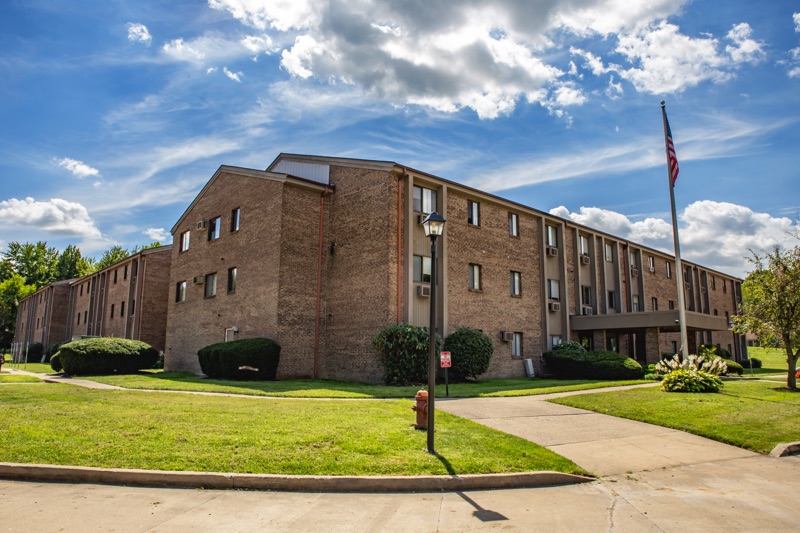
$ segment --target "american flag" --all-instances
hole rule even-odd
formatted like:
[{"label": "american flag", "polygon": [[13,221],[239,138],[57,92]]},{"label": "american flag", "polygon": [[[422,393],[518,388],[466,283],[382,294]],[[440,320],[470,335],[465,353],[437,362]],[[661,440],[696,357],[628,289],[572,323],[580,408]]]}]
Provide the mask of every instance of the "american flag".
[{"label": "american flag", "polygon": [[664,117],[666,128],[666,149],[670,182],[670,186],[674,187],[676,181],[679,173],[679,168],[677,159],[670,127],[665,112]]}]

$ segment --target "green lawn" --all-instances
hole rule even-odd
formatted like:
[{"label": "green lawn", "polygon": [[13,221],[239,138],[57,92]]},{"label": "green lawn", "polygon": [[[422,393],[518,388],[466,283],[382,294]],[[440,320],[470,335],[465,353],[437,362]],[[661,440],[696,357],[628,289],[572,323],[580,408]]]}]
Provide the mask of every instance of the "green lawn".
[{"label": "green lawn", "polygon": [[[296,380],[261,382],[242,382],[205,379],[190,373],[146,371],[131,375],[90,376],[85,379],[132,389],[198,391],[278,397],[309,398],[413,398],[421,386],[399,387],[324,380]],[[644,381],[605,381],[514,378],[510,379],[485,380],[479,383],[449,384],[450,397],[509,396],[531,395],[576,390],[581,390],[639,383]],[[444,397],[446,388],[443,383],[437,386],[437,397]]]},{"label": "green lawn", "polygon": [[7,369],[13,369],[24,370],[30,372],[40,373],[45,374],[55,374],[49,364],[35,363],[16,363],[12,364],[8,361],[10,361],[10,355],[6,357],[6,362],[3,366]]},{"label": "green lawn", "polygon": [[33,376],[23,375],[13,375],[4,371],[0,372],[0,383],[30,383],[41,382],[42,380],[38,378]]},{"label": "green lawn", "polygon": [[92,390],[61,384],[48,384],[43,386],[9,385],[0,387],[0,447],[7,462],[152,469],[310,475],[436,475],[552,470],[571,473],[586,473],[572,462],[530,442],[442,412],[436,412],[436,447],[439,457],[426,454],[426,432],[413,429],[414,416],[410,401],[376,400],[294,400]]},{"label": "green lawn", "polygon": [[[788,369],[786,355],[785,349],[757,347],[748,347],[748,356],[762,360],[762,369],[753,369],[753,375],[770,374],[782,374],[785,378]],[[750,375],[751,371],[750,367],[745,367],[745,376]]]},{"label": "green lawn", "polygon": [[754,381],[726,381],[722,393],[714,394],[686,393],[665,393],[656,388],[642,388],[624,391],[599,393],[557,399],[552,402],[631,419],[681,430],[762,453],[769,453],[777,444],[800,441],[800,393],[780,390],[779,384]]}]

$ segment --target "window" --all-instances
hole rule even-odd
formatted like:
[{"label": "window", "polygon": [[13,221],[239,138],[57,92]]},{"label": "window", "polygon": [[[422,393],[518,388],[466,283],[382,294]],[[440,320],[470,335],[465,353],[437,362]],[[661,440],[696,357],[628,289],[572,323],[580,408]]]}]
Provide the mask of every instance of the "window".
[{"label": "window", "polygon": [[468,201],[468,225],[479,226],[479,219],[480,203],[472,201]]},{"label": "window", "polygon": [[589,254],[589,238],[583,235],[580,235],[579,240],[580,238],[580,251],[581,255],[588,256]]},{"label": "window", "polygon": [[546,225],[546,242],[547,246],[558,247],[557,230],[556,226]]},{"label": "window", "polygon": [[124,268],[123,276],[123,280],[127,280],[128,274],[128,265],[125,265]]},{"label": "window", "polygon": [[637,257],[635,252],[630,252],[629,256],[630,268],[634,269],[637,268]]},{"label": "window", "polygon": [[110,311],[110,318],[113,319],[114,317],[115,304],[111,304]]},{"label": "window", "polygon": [[523,334],[519,332],[514,332],[513,336],[512,345],[512,351],[511,355],[515,357],[521,357],[523,354]]},{"label": "window", "polygon": [[592,291],[591,286],[583,285],[581,287],[581,301],[582,305],[587,306],[592,306]]},{"label": "window", "polygon": [[713,309],[713,314],[714,316],[718,316],[718,311],[717,309]]},{"label": "window", "polygon": [[81,315],[79,312],[77,315],[77,325],[80,325],[81,321]]},{"label": "window", "polygon": [[190,232],[188,230],[180,234],[180,246],[179,251],[182,252],[189,250],[190,244]]},{"label": "window", "polygon": [[481,266],[477,264],[469,264],[469,290],[481,290]]},{"label": "window", "polygon": [[121,301],[120,312],[120,317],[124,317],[125,304],[124,300],[122,303]]},{"label": "window", "polygon": [[413,210],[417,212],[428,214],[436,211],[437,205],[437,195],[436,191],[422,187],[414,186],[413,189]]},{"label": "window", "polygon": [[671,263],[667,261],[666,264],[666,272],[667,278],[671,278],[672,276]]},{"label": "window", "polygon": [[413,281],[419,283],[430,283],[431,279],[431,258],[429,257],[415,255],[413,258]]},{"label": "window", "polygon": [[508,213],[508,225],[509,235],[513,237],[519,237],[519,218],[517,214],[513,213]]},{"label": "window", "polygon": [[723,279],[723,293],[727,293],[727,284],[725,279]]},{"label": "window", "polygon": [[605,258],[606,262],[613,262],[613,248],[611,243],[606,243],[605,246]]},{"label": "window", "polygon": [[562,339],[561,335],[551,335],[550,339],[551,345],[551,350],[562,343]]},{"label": "window", "polygon": [[658,311],[658,301],[656,297],[652,297],[654,298],[651,298],[651,302],[652,310],[654,311]]},{"label": "window", "polygon": [[129,313],[132,317],[134,315],[135,311],[135,300],[132,300],[129,309]]},{"label": "window", "polygon": [[711,282],[712,290],[716,290],[716,280],[715,276],[711,276]]},{"label": "window", "polygon": [[669,310],[674,310],[675,308],[675,302],[671,300],[668,301],[668,306]]},{"label": "window", "polygon": [[116,284],[118,280],[118,269],[115,269],[114,272],[114,276],[113,283]]},{"label": "window", "polygon": [[560,300],[559,281],[560,280],[548,279],[548,295],[549,299],[554,300]]},{"label": "window", "polygon": [[184,281],[178,282],[176,285],[175,302],[184,302],[186,299],[186,295],[187,283],[184,279]]},{"label": "window", "polygon": [[611,290],[609,291],[608,292],[608,306],[609,310],[615,310],[616,308],[616,296],[615,291]]},{"label": "window", "polygon": [[677,354],[678,351],[677,346],[677,341],[673,341],[671,342],[672,348],[672,352],[673,354]]},{"label": "window", "polygon": [[220,217],[215,217],[209,221],[208,230],[208,241],[213,241],[219,239],[220,235]]},{"label": "window", "polygon": [[511,271],[510,276],[510,290],[512,296],[521,296],[521,272]]},{"label": "window", "polygon": [[230,231],[235,232],[239,230],[240,226],[240,208],[237,207],[231,211],[231,218]]},{"label": "window", "polygon": [[205,286],[204,297],[209,298],[216,296],[216,273],[212,273],[205,276]]},{"label": "window", "polygon": [[237,273],[237,267],[233,267],[228,269],[228,273],[227,290],[228,293],[233,293],[236,291]]},{"label": "window", "polygon": [[655,271],[655,259],[653,256],[649,256],[648,259],[648,265],[650,273]]},{"label": "window", "polygon": [[640,309],[639,308],[639,296],[638,294],[634,294],[633,296],[632,294],[632,311],[637,313]]},{"label": "window", "polygon": [[80,285],[80,288],[79,291],[81,297],[83,294],[83,285]]}]

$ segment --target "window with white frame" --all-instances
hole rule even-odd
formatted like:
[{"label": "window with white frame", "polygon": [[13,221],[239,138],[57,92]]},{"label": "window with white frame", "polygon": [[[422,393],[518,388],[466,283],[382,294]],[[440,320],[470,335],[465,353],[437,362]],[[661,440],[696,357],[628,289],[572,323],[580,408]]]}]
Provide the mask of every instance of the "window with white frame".
[{"label": "window with white frame", "polygon": [[632,311],[635,312],[641,311],[640,310],[639,295],[637,294],[633,294],[632,297]]},{"label": "window with white frame", "polygon": [[418,186],[413,186],[413,210],[416,212],[420,212],[425,214],[429,214],[435,212],[437,208],[437,192],[430,189]]},{"label": "window with white frame", "polygon": [[552,279],[548,279],[548,298],[552,300],[560,300],[560,290],[559,280]]},{"label": "window with white frame", "polygon": [[581,285],[581,304],[584,306],[592,306],[592,290],[591,286],[585,285]]},{"label": "window with white frame", "polygon": [[580,240],[580,251],[581,255],[588,256],[589,254],[589,240],[587,236],[582,235],[581,234],[579,238]]},{"label": "window with white frame", "polygon": [[480,213],[480,204],[477,202],[469,200],[468,203],[468,221],[467,219],[469,225],[478,226],[480,225],[479,215]]},{"label": "window with white frame", "polygon": [[672,277],[672,273],[671,264],[668,260],[666,263],[666,272],[667,278],[671,278]]},{"label": "window with white frame", "polygon": [[481,290],[481,266],[477,264],[469,264],[469,275],[468,286],[470,290]]},{"label": "window with white frame", "polygon": [[209,221],[208,228],[208,240],[213,241],[219,239],[220,235],[220,217],[215,217]]},{"label": "window with white frame", "polygon": [[237,278],[238,270],[235,266],[228,269],[227,292],[230,293],[236,293]]},{"label": "window with white frame", "polygon": [[514,332],[513,336],[512,345],[512,351],[511,355],[515,357],[521,357],[523,354],[523,333],[519,332]]},{"label": "window with white frame", "polygon": [[630,268],[634,269],[637,268],[637,257],[636,252],[630,252],[629,255]]},{"label": "window with white frame", "polygon": [[184,302],[186,299],[186,295],[187,283],[184,279],[184,281],[177,282],[176,287],[175,301],[179,303],[180,302]]},{"label": "window with white frame", "polygon": [[649,270],[650,272],[654,272],[655,268],[655,258],[652,256],[648,256],[648,264]]},{"label": "window with white frame", "polygon": [[562,336],[560,335],[551,335],[550,339],[551,349],[552,349],[561,344],[562,342]]},{"label": "window with white frame", "polygon": [[611,243],[605,243],[605,261],[608,262],[613,262],[613,247]]},{"label": "window with white frame", "polygon": [[205,287],[204,296],[207,298],[215,297],[217,288],[216,285],[217,279],[216,273],[210,273],[205,276]]},{"label": "window with white frame", "polygon": [[513,237],[519,237],[519,216],[515,213],[508,213],[508,225],[509,235]]},{"label": "window with white frame", "polygon": [[190,244],[190,231],[188,230],[180,234],[180,246],[179,251],[182,252],[189,250]]},{"label": "window with white frame", "polygon": [[668,309],[670,310],[674,310],[675,308],[675,303],[673,300],[669,300],[668,303]]},{"label": "window with white frame", "polygon": [[512,296],[521,296],[521,273],[516,271],[511,271],[510,276],[510,290]]},{"label": "window with white frame", "polygon": [[430,283],[431,279],[431,258],[425,256],[413,255],[413,281],[419,283]]},{"label": "window with white frame", "polygon": [[546,225],[546,242],[547,246],[553,247],[557,247],[558,243],[557,228],[551,225]]},{"label": "window with white frame", "polygon": [[231,211],[231,217],[230,232],[237,232],[240,228],[240,217],[241,211],[239,206]]},{"label": "window with white frame", "polygon": [[653,312],[654,311],[658,311],[658,300],[656,297],[652,297],[651,300],[651,304]]}]

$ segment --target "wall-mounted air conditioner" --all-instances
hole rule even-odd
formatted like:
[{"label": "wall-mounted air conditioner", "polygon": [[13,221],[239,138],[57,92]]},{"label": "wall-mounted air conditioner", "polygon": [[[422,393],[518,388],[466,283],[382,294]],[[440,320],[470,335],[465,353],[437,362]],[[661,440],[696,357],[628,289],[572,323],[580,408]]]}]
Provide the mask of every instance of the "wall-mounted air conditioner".
[{"label": "wall-mounted air conditioner", "polygon": [[589,265],[590,263],[590,256],[586,255],[581,255],[580,262],[585,265]]},{"label": "wall-mounted air conditioner", "polygon": [[196,222],[196,229],[199,230],[203,230],[207,228],[207,221],[203,220]]},{"label": "wall-mounted air conditioner", "polygon": [[416,223],[418,224],[422,224],[426,217],[426,215],[421,214],[417,214],[416,217]]},{"label": "wall-mounted air conditioner", "polygon": [[550,312],[559,312],[560,310],[560,303],[558,302],[549,302],[548,307]]},{"label": "wall-mounted air conditioner", "polygon": [[558,250],[556,247],[548,246],[546,249],[546,255],[552,257],[557,257],[558,255]]},{"label": "wall-mounted air conditioner", "polygon": [[430,297],[431,293],[431,287],[428,285],[418,285],[417,288],[417,295],[421,297]]},{"label": "wall-mounted air conditioner", "polygon": [[638,269],[634,268],[632,268],[631,271],[632,276],[638,276],[639,272]]},{"label": "wall-mounted air conditioner", "polygon": [[205,280],[205,276],[201,275],[199,276],[195,276],[193,279],[193,283],[196,284],[203,284]]},{"label": "wall-mounted air conditioner", "polygon": [[655,271],[655,267],[651,266],[650,268],[649,266],[649,271],[652,273],[656,272]]},{"label": "wall-mounted air conditioner", "polygon": [[582,315],[584,315],[588,316],[593,314],[593,308],[590,306],[583,306],[582,309]]},{"label": "wall-mounted air conditioner", "polygon": [[508,331],[501,331],[501,337],[504,342],[509,342],[513,341],[514,337],[514,332]]}]

